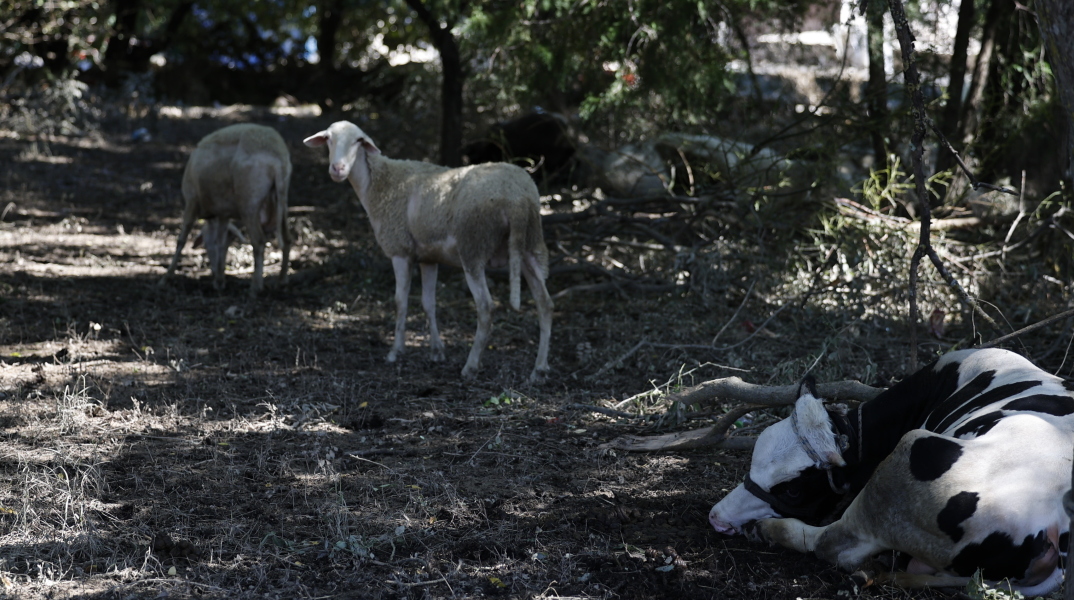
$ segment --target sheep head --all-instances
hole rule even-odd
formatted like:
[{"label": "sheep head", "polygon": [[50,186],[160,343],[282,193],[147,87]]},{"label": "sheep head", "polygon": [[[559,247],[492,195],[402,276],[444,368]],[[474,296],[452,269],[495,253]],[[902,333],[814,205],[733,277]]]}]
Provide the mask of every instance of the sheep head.
[{"label": "sheep head", "polygon": [[371,138],[355,125],[347,121],[338,121],[325,130],[306,138],[303,143],[310,147],[328,146],[330,163],[329,168],[329,175],[334,182],[341,182],[348,178],[361,153],[379,154],[380,150],[376,147]]}]

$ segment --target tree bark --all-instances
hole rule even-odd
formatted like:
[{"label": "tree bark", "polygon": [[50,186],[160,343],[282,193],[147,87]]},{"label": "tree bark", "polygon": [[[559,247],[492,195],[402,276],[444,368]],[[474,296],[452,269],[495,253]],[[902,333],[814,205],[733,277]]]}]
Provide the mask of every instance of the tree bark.
[{"label": "tree bark", "polygon": [[[960,0],[959,16],[949,74],[948,98],[940,122],[940,129],[945,137],[955,145],[957,151],[961,146],[961,141],[957,135],[960,128],[959,120],[962,113],[962,99],[966,72],[969,37],[975,21],[975,0]],[[954,156],[942,144],[938,153],[936,171],[941,172],[955,166]]]},{"label": "tree bark", "polygon": [[337,35],[342,23],[344,11],[344,0],[328,0],[322,3],[320,10],[319,24],[317,42],[321,71],[328,76],[336,72],[336,59]]},{"label": "tree bark", "polygon": [[997,26],[1003,17],[1006,3],[1002,0],[993,0],[989,6],[982,29],[981,40],[981,48],[976,59],[970,85],[970,90],[960,109],[959,126],[954,139],[964,144],[975,133],[979,119],[980,104],[991,67],[992,58],[994,51]]},{"label": "tree bark", "polygon": [[868,4],[866,16],[868,57],[869,61],[869,76],[866,88],[867,107],[869,119],[869,130],[875,158],[875,166],[879,171],[887,167],[887,156],[886,133],[889,129],[889,112],[887,106],[888,93],[884,60],[884,15],[887,10],[887,0],[874,0]]},{"label": "tree bark", "polygon": [[1046,50],[1046,57],[1056,81],[1064,114],[1067,120],[1066,151],[1066,179],[1074,178],[1074,4],[1069,0],[1038,0],[1036,4],[1039,26]]},{"label": "tree bark", "polygon": [[142,0],[115,0],[115,20],[103,59],[104,80],[107,85],[116,85],[125,73],[147,71],[151,56],[167,48],[184,20],[191,11],[194,4],[192,0],[179,3],[172,12],[163,30],[156,37],[137,40],[137,27],[139,15],[144,11]]},{"label": "tree bark", "polygon": [[442,71],[442,83],[441,106],[442,110],[440,160],[441,164],[452,167],[461,166],[463,89],[464,76],[457,42],[451,32],[451,23],[443,23],[433,14],[422,0],[406,0],[407,4],[430,30],[431,41],[440,55]]}]

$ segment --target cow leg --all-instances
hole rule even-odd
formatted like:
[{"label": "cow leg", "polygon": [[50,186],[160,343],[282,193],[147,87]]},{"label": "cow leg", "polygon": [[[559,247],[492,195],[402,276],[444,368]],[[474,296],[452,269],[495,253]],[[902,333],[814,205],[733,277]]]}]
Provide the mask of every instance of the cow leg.
[{"label": "cow leg", "polygon": [[759,521],[757,525],[757,532],[764,541],[791,549],[801,553],[812,553],[816,547],[818,537],[823,533],[825,528],[810,526],[797,519],[787,518],[772,518]]},{"label": "cow leg", "polygon": [[860,534],[843,519],[825,527],[810,526],[797,519],[764,519],[758,522],[758,532],[764,540],[803,553],[813,552],[820,558],[848,571],[856,569],[870,557],[888,548],[871,537]]}]

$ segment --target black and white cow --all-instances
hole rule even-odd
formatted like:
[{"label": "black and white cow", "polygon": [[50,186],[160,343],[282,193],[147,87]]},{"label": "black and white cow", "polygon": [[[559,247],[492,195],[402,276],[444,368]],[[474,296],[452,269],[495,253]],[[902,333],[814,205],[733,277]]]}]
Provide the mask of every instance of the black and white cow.
[{"label": "black and white cow", "polygon": [[[1048,593],[1063,579],[1060,551],[1066,548],[1069,520],[1063,508],[1063,495],[1070,489],[1074,433],[1074,386],[1009,351],[990,349],[953,351],[857,408],[825,406],[813,391],[802,390],[791,416],[765,429],[758,438],[747,479],[713,507],[708,518],[717,532],[728,534],[747,532],[792,549],[812,553],[849,571],[883,550],[898,550],[911,556],[909,573],[942,573],[969,576],[979,569],[990,580],[1008,579],[1026,595]],[[841,516],[836,514],[848,498],[854,498]]]}]

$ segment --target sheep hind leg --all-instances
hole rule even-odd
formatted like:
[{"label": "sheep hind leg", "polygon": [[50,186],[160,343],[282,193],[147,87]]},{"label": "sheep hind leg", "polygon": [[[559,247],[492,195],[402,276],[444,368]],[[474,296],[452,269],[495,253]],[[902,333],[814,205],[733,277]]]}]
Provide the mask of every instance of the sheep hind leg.
[{"label": "sheep hind leg", "polygon": [[548,359],[553,307],[553,302],[548,292],[539,267],[532,256],[527,256],[523,264],[522,271],[535,302],[538,314],[540,333],[537,357],[534,369],[530,377],[530,381],[539,381],[545,373],[549,371]]},{"label": "sheep hind leg", "polygon": [[190,210],[185,210],[183,216],[183,220],[175,251],[170,264],[166,273],[157,284],[163,286],[166,282],[174,273],[178,265],[182,251],[185,245],[194,222],[193,212]]},{"label": "sheep hind leg", "polygon": [[208,256],[213,279],[213,287],[217,290],[223,290],[225,286],[225,276],[226,260],[231,238],[229,219],[215,218],[206,221],[201,233],[206,251]]},{"label": "sheep hind leg", "polygon": [[463,379],[473,379],[480,367],[480,357],[483,349],[487,343],[491,329],[491,317],[493,302],[487,283],[483,266],[471,267],[464,266],[464,271],[467,283],[474,298],[478,317],[478,323],[472,347],[462,373]]},{"label": "sheep hind leg", "polygon": [[410,262],[408,258],[401,256],[395,256],[391,258],[396,281],[395,298],[397,312],[396,316],[395,337],[392,347],[386,359],[388,363],[394,363],[404,350],[408,295],[410,286]]},{"label": "sheep hind leg", "polygon": [[254,271],[252,276],[249,294],[250,298],[255,298],[264,287],[263,272],[265,245],[266,240],[264,234],[259,226],[253,228],[247,227],[253,252],[254,262]]},{"label": "sheep hind leg", "polygon": [[439,362],[445,359],[444,345],[439,332],[436,317],[436,288],[438,272],[438,265],[434,263],[424,263],[420,265],[422,284],[422,304],[428,320],[431,359],[435,362]]}]

